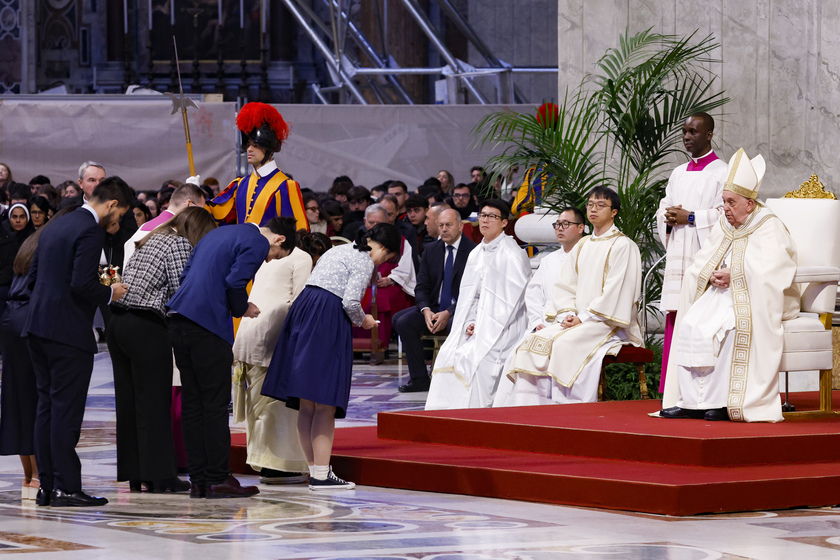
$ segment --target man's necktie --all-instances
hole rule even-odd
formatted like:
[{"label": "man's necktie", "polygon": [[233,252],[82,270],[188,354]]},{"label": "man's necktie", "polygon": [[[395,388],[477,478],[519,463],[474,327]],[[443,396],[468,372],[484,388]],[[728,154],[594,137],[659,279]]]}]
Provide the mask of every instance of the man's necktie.
[{"label": "man's necktie", "polygon": [[446,246],[447,256],[445,262],[439,306],[441,310],[447,309],[452,304],[452,284],[454,264],[454,247],[450,245]]}]

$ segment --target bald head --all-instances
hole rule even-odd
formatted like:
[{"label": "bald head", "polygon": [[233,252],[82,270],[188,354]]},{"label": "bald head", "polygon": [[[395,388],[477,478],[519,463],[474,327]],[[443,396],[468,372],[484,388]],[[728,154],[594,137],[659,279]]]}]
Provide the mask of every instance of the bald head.
[{"label": "bald head", "polygon": [[448,245],[456,242],[460,237],[462,229],[460,214],[454,209],[448,208],[441,211],[438,216],[437,223],[440,238]]},{"label": "bald head", "polygon": [[435,239],[439,236],[439,232],[437,222],[439,214],[449,206],[441,205],[430,207],[426,212],[424,223],[428,235]]}]

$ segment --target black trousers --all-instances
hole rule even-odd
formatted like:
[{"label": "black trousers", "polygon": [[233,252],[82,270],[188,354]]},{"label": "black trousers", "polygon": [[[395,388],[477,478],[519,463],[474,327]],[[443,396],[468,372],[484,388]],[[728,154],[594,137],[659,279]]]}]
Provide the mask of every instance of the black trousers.
[{"label": "black trousers", "polygon": [[177,476],[177,469],[171,427],[172,365],[172,349],[169,339],[168,327],[163,318],[151,311],[121,311],[115,310],[108,325],[107,342],[113,364],[117,429],[117,480],[136,480],[151,481],[168,479]]},{"label": "black trousers", "polygon": [[35,426],[35,452],[41,486],[46,490],[58,489],[71,493],[81,491],[81,464],[75,448],[79,440],[93,365],[94,354],[72,346],[29,334],[28,341],[34,367],[39,401],[37,408]]},{"label": "black trousers", "polygon": [[[425,360],[422,336],[428,336],[432,334],[427,327],[424,316],[415,305],[396,313],[393,317],[393,327],[402,340],[403,350],[405,354],[411,380],[427,380],[429,375]],[[451,323],[451,319],[445,330],[437,334],[447,334]]]},{"label": "black trousers", "polygon": [[231,344],[181,315],[175,315],[170,318],[169,332],[176,363],[180,371],[182,386],[182,424],[191,482],[199,484],[217,484],[223,482],[230,474],[229,464],[230,440],[228,405],[230,401],[232,388],[231,371],[233,356]]}]

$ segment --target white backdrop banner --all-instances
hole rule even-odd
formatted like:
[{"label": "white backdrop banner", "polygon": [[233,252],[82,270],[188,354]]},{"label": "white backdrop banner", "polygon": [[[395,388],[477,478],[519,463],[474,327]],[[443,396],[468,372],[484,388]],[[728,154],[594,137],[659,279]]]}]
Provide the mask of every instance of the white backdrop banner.
[{"label": "white backdrop banner", "polygon": [[[492,151],[474,149],[472,130],[484,115],[501,110],[503,106],[357,106],[278,105],[292,132],[277,159],[279,167],[306,187],[326,192],[336,176],[347,175],[357,184],[371,187],[388,179],[403,180],[412,190],[442,169],[450,170],[457,182],[469,182],[469,168],[486,162]],[[16,181],[25,182],[39,173],[48,176],[54,184],[76,177],[80,163],[91,159],[104,165],[108,175],[119,175],[137,190],[157,189],[165,179],[184,180],[189,174],[181,114],[170,115],[171,105],[168,99],[112,101],[20,101],[0,100],[0,161],[9,164]],[[190,109],[189,119],[197,172],[204,178],[214,175],[223,186],[237,175],[235,108],[234,103],[198,103],[199,109]],[[531,106],[514,109],[532,111]]]},{"label": "white backdrop banner", "polygon": [[[174,179],[184,181],[190,174],[181,113],[171,114],[171,102],[162,96],[161,101],[137,100],[95,102],[86,101],[16,101],[7,99],[0,101],[0,162],[8,163],[16,181],[25,183],[38,174],[46,175],[55,186],[66,180],[77,180],[79,165],[90,159],[104,165],[107,175],[119,175],[135,190],[157,190],[165,180]],[[233,178],[236,165],[235,105],[231,103],[197,103],[198,109],[189,109],[190,128],[196,168],[203,177],[216,176],[222,184]]]}]

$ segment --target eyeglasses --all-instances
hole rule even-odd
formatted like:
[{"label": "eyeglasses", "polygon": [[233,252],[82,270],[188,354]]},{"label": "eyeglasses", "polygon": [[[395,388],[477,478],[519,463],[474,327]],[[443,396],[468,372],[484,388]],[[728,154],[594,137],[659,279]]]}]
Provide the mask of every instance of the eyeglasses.
[{"label": "eyeglasses", "polygon": [[454,193],[456,194],[452,194],[452,198],[455,199],[463,199],[470,198],[471,195],[468,193]]},{"label": "eyeglasses", "polygon": [[306,207],[305,209],[308,211],[317,211],[319,210],[319,206],[313,206],[311,207]]},{"label": "eyeglasses", "polygon": [[478,214],[479,219],[487,219],[492,221],[496,220],[501,219],[501,215],[482,213]]},{"label": "eyeglasses", "polygon": [[42,211],[37,210],[33,210],[29,213],[33,216],[36,216],[45,215],[46,213]]},{"label": "eyeglasses", "polygon": [[599,211],[612,206],[602,202],[587,202],[585,206],[587,210],[595,209]]},{"label": "eyeglasses", "polygon": [[562,230],[566,229],[572,225],[581,225],[581,223],[579,222],[575,222],[564,221],[560,222],[556,222],[552,224],[552,225],[555,230]]}]

